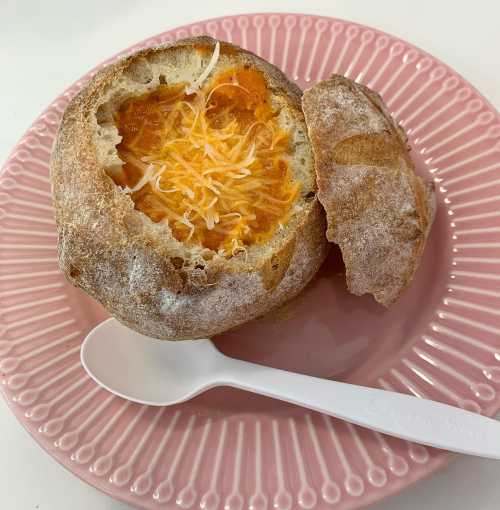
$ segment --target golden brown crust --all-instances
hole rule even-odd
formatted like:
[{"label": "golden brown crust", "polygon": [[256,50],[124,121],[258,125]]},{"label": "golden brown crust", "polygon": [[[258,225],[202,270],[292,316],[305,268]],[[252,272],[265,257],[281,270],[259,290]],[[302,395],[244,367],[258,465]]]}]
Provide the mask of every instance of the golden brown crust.
[{"label": "golden brown crust", "polygon": [[[301,198],[302,213],[286,233],[271,240],[259,254],[251,255],[247,261],[241,256],[228,260],[216,257],[202,264],[186,261],[186,250],[147,217],[135,209],[129,196],[121,193],[107,173],[96,143],[98,109],[107,93],[122,79],[144,81],[148,64],[165,55],[175,55],[184,48],[188,50],[205,46],[213,48],[215,41],[207,37],[187,39],[167,46],[143,50],[101,70],[70,103],[64,115],[54,149],[51,165],[51,176],[59,239],[59,265],[70,281],[98,300],[120,321],[143,334],[162,339],[176,339],[209,337],[261,315],[296,295],[313,276],[324,259],[327,249],[324,214],[315,197],[311,199]],[[301,92],[278,69],[251,53],[226,43],[221,43],[221,54],[231,55],[240,62],[257,67],[263,72],[274,95],[285,100],[298,131],[303,131],[303,150],[309,151],[300,100]],[[311,154],[309,166],[309,181],[304,192],[315,191]]]},{"label": "golden brown crust", "polygon": [[411,281],[419,264],[434,213],[432,185],[426,185],[415,173],[414,166],[408,154],[405,133],[392,119],[380,97],[372,91],[341,76],[335,75],[304,92],[302,103],[315,158],[318,186],[318,196],[327,213],[327,238],[340,246],[346,267],[347,284],[350,291],[358,295],[372,293],[378,302],[387,306],[395,302]]}]

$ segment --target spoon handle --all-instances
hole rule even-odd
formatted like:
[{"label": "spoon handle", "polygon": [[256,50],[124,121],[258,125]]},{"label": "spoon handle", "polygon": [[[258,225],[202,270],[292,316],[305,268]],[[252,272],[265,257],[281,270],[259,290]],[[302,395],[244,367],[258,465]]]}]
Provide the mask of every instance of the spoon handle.
[{"label": "spoon handle", "polygon": [[459,408],[429,400],[392,392],[307,376],[226,358],[224,366],[224,384],[288,402],[348,421],[393,436],[438,448],[455,452],[491,458],[500,459],[500,422]]}]

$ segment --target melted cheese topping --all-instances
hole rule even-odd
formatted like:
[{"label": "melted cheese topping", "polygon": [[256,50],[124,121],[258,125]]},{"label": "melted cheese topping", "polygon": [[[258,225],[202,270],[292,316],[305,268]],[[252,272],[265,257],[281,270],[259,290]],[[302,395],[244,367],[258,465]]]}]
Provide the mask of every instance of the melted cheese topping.
[{"label": "melted cheese topping", "polygon": [[229,257],[245,250],[248,245],[262,243],[269,239],[290,215],[291,207],[299,192],[300,185],[293,182],[290,170],[285,158],[289,148],[289,134],[280,129],[277,120],[277,113],[271,106],[265,80],[261,72],[251,69],[237,68],[220,73],[208,84],[167,86],[163,84],[151,93],[127,100],[115,115],[115,121],[123,141],[117,147],[120,158],[125,162],[121,178],[114,178],[126,193],[130,193],[136,207],[156,222],[167,222],[176,239],[190,246],[199,246]]}]

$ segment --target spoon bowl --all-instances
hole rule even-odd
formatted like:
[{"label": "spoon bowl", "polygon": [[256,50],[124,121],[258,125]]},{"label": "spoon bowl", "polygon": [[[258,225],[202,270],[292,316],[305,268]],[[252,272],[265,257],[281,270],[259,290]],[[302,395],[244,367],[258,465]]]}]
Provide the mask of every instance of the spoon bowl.
[{"label": "spoon bowl", "polygon": [[82,345],[81,354],[82,364],[87,372],[97,383],[116,395],[138,403],[150,405],[171,405],[185,401],[216,385],[214,377],[218,363],[222,356],[210,340],[206,339],[179,342],[161,341],[137,333],[111,318],[98,325],[87,337]]}]

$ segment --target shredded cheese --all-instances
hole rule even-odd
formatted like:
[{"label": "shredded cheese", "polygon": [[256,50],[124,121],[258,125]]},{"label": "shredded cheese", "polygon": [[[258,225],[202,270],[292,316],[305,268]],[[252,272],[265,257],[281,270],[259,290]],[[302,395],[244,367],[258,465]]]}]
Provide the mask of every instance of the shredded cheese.
[{"label": "shredded cheese", "polygon": [[196,92],[201,86],[216,65],[218,61],[220,53],[220,45],[219,41],[217,41],[211,58],[207,66],[198,79],[192,84],[186,87],[186,94],[190,95]]},{"label": "shredded cheese", "polygon": [[299,191],[299,184],[294,182],[286,160],[289,135],[279,127],[275,112],[271,107],[264,79],[259,71],[242,68],[220,73],[207,84],[205,82],[218,61],[220,50],[218,42],[209,63],[196,82],[188,86],[169,87],[162,84],[155,92],[125,101],[114,118],[123,140],[117,150],[124,163],[123,179],[117,181],[124,193],[130,193],[137,207],[155,220],[167,222],[177,240],[229,258],[242,252],[246,255],[248,246],[265,241],[286,222]]}]

